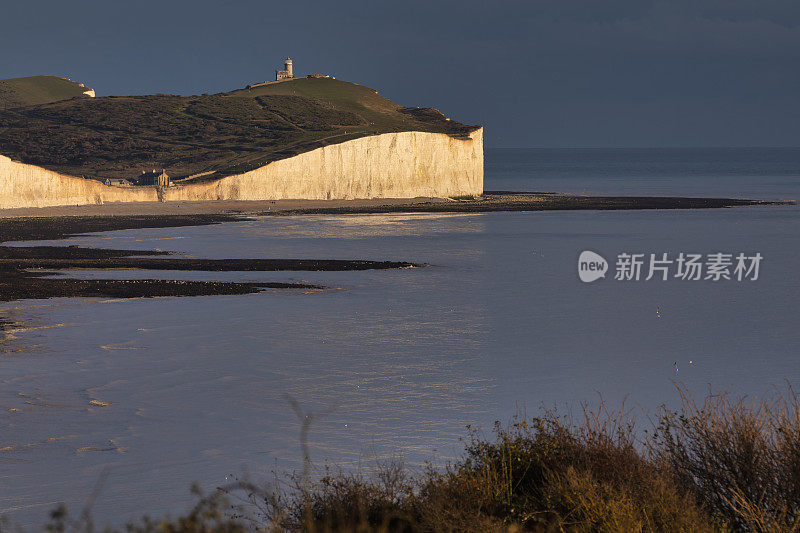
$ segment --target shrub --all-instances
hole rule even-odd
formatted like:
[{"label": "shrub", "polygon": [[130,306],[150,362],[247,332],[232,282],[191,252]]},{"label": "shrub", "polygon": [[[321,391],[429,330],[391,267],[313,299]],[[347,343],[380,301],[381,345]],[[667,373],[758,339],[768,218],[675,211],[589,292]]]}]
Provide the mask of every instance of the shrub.
[{"label": "shrub", "polygon": [[680,389],[683,408],[678,412],[664,410],[659,417],[660,421],[654,444],[659,458],[668,467],[681,488],[692,494],[709,509],[717,521],[736,530],[768,532],[800,531],[800,414],[797,397],[790,388],[785,394],[778,393],[772,398],[759,399],[735,398],[726,393],[708,396],[699,406],[685,389]]},{"label": "shrub", "polygon": [[[144,520],[128,527],[132,532],[247,531],[480,532],[489,531],[654,532],[753,531],[757,532],[800,531],[800,412],[794,391],[759,400],[712,394],[699,406],[684,389],[679,388],[683,405],[676,411],[662,409],[656,418],[654,432],[638,432],[630,412],[584,408],[578,420],[549,411],[533,419],[516,419],[507,425],[497,424],[490,439],[470,429],[464,457],[442,468],[429,467],[414,477],[398,462],[383,464],[370,476],[330,470],[313,483],[308,476],[309,462],[302,476],[291,477],[290,488],[262,487],[243,480],[200,499],[197,506],[186,516],[173,520]],[[64,531],[66,512],[62,509],[54,513],[54,531]]]}]

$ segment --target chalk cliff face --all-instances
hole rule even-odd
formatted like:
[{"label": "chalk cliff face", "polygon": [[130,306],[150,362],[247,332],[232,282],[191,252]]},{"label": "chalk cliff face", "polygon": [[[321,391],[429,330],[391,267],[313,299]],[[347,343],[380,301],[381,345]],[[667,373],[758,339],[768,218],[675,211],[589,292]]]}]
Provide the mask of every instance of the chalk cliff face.
[{"label": "chalk cliff face", "polygon": [[155,188],[124,188],[108,187],[97,181],[64,175],[32,165],[15,162],[0,154],[0,208],[35,207],[94,204],[111,202],[158,201]]},{"label": "chalk cliff face", "polygon": [[[470,139],[458,139],[445,134],[421,132],[403,132],[374,135],[320,148],[269,164],[252,171],[210,182],[174,186],[166,190],[165,201],[315,199],[444,197],[481,194],[483,190],[483,128],[470,133]],[[36,166],[15,162],[0,154],[0,208],[35,207],[123,202],[158,201],[156,189],[148,187],[110,187],[96,181],[59,174]]]}]

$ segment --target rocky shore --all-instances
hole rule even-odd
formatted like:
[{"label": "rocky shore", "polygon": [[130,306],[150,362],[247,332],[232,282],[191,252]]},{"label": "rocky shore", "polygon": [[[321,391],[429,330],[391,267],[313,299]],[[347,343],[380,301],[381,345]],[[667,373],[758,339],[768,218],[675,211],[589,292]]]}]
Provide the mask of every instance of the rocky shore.
[{"label": "rocky shore", "polygon": [[[250,282],[246,283],[148,279],[140,280],[82,280],[62,276],[50,277],[56,271],[75,269],[90,269],[97,270],[116,269],[199,271],[331,271],[407,268],[419,265],[403,262],[351,260],[277,259],[202,259],[173,257],[170,252],[134,250],[122,250],[51,246],[0,246],[0,301],[62,297],[98,297],[125,298],[171,296],[190,296],[255,293],[267,289],[325,289],[321,285],[302,283]],[[6,219],[0,221],[0,238],[3,242],[60,239],[83,233],[127,229],[211,224],[240,219],[225,215],[188,216],[77,217],[50,217]]]}]

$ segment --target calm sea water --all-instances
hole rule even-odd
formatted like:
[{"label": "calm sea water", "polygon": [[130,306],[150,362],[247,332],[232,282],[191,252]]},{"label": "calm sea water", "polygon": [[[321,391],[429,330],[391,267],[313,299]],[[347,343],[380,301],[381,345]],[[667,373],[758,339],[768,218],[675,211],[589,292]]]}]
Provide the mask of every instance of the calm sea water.
[{"label": "calm sea water", "polygon": [[[467,423],[489,429],[494,420],[508,421],[515,413],[535,414],[541,405],[566,409],[599,399],[651,412],[661,404],[676,405],[676,380],[700,396],[710,389],[758,395],[787,382],[800,385],[798,312],[800,292],[797,206],[688,211],[575,212],[277,217],[202,227],[116,231],[57,242],[102,247],[176,250],[197,257],[353,258],[407,260],[430,264],[426,268],[377,272],[191,273],[181,277],[194,279],[312,281],[333,288],[323,292],[270,291],[246,296],[121,300],[61,299],[5,303],[0,315],[22,324],[0,344],[0,509],[15,523],[38,525],[57,501],[79,510],[105,470],[108,477],[93,510],[100,521],[119,523],[143,513],[179,512],[191,501],[187,488],[195,480],[210,488],[247,469],[256,480],[299,467],[299,423],[286,398],[295,398],[307,411],[326,414],[311,425],[311,452],[314,463],[366,469],[382,458],[401,457],[413,468],[430,459],[440,464],[460,453]],[[660,151],[488,151],[486,188],[607,193],[740,196],[800,198],[800,150],[675,152]],[[577,279],[577,255],[587,248],[612,259],[620,252],[759,252],[764,256],[758,281],[616,281],[610,278],[586,285]],[[175,272],[89,272],[74,274],[89,277],[177,277]]]},{"label": "calm sea water", "polygon": [[641,195],[725,196],[767,199],[800,199],[800,148],[731,148],[665,149],[492,149],[486,151],[486,190],[499,190],[559,192],[590,194]]}]

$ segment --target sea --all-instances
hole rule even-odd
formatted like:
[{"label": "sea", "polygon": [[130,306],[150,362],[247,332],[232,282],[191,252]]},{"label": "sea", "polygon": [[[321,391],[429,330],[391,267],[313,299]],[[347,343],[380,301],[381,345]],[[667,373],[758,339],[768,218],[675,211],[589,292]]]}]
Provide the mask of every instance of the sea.
[{"label": "sea", "polygon": [[[242,477],[267,484],[302,469],[301,422],[309,419],[307,442],[315,476],[331,468],[368,474],[385,461],[401,461],[414,473],[430,464],[440,468],[462,455],[468,426],[490,438],[494,423],[539,415],[544,408],[579,417],[583,408],[628,409],[645,431],[660,409],[680,406],[679,387],[699,399],[721,392],[754,397],[800,385],[800,207],[784,205],[725,209],[286,216],[193,227],[127,230],[92,234],[45,244],[176,251],[193,258],[323,258],[413,261],[424,268],[353,272],[226,272],[76,271],[69,275],[90,278],[173,278],[207,280],[306,281],[327,286],[326,290],[270,290],[253,295],[137,299],[67,298],[0,303],[0,318],[13,322],[0,339],[0,511],[9,523],[37,531],[55,506],[63,502],[77,516],[89,503],[96,524],[121,525],[142,515],[180,514],[194,501],[189,489],[195,482],[208,491]],[[800,149],[735,149],[499,149],[486,151],[485,190],[562,192],[578,194],[697,196],[800,200]],[[589,283],[579,277],[579,256],[588,250],[607,262],[607,271]],[[680,256],[699,256],[700,280],[679,274]]]}]

